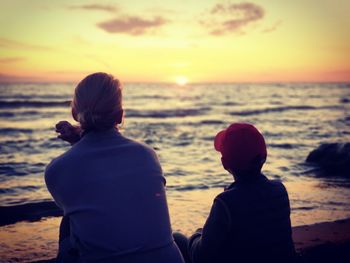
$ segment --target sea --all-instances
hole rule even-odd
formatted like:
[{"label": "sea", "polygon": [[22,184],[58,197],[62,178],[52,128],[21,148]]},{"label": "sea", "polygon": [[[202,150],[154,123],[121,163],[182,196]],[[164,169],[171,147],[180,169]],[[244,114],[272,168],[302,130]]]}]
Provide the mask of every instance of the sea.
[{"label": "sea", "polygon": [[[350,217],[350,179],[330,173],[320,176],[317,168],[305,162],[309,153],[323,143],[350,143],[350,84],[324,83],[269,83],[261,84],[215,83],[178,85],[159,83],[124,83],[123,88],[123,106],[125,110],[125,118],[120,129],[121,133],[130,138],[145,143],[154,148],[159,158],[167,184],[167,198],[173,230],[189,235],[204,224],[216,195],[233,181],[232,176],[222,168],[219,154],[214,150],[213,139],[218,132],[234,122],[246,122],[254,124],[264,135],[268,148],[268,157],[262,172],[269,178],[283,181],[288,191],[292,210],[291,217],[293,226],[336,220]],[[74,83],[0,84],[0,207],[13,207],[17,214],[17,223],[0,226],[0,262],[25,262],[54,257],[56,253],[60,218],[49,212],[41,220],[22,221],[21,215],[25,215],[34,206],[44,208],[53,201],[44,183],[44,171],[47,164],[53,159],[69,149],[69,144],[57,138],[54,127],[59,120],[67,120],[74,123],[70,110],[70,103],[75,87]],[[3,218],[11,215],[1,214]]]}]

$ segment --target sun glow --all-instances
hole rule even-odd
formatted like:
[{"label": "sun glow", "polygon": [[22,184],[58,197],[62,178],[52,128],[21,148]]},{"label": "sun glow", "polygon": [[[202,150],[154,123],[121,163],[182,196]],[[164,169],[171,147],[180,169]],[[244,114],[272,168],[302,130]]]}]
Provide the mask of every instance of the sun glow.
[{"label": "sun glow", "polygon": [[178,76],[175,81],[177,85],[181,86],[185,86],[188,82],[188,78],[184,76]]}]

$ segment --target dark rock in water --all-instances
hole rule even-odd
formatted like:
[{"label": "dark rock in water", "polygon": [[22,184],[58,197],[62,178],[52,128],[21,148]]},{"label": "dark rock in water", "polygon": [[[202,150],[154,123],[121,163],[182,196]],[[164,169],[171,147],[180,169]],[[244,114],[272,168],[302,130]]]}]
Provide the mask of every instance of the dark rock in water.
[{"label": "dark rock in water", "polygon": [[350,99],[345,97],[340,99],[340,103],[349,103],[350,101]]},{"label": "dark rock in water", "polygon": [[34,203],[30,203],[18,205],[10,206],[0,206],[0,221],[0,226],[11,224],[21,221],[37,221],[44,217],[55,216],[63,216],[63,211],[59,208],[57,206],[53,201],[44,201],[42,202]]},{"label": "dark rock in water", "polygon": [[328,174],[333,174],[342,175],[350,178],[350,143],[327,143],[321,145],[316,149],[311,152],[306,159],[306,162],[318,165],[322,169],[330,173]]}]

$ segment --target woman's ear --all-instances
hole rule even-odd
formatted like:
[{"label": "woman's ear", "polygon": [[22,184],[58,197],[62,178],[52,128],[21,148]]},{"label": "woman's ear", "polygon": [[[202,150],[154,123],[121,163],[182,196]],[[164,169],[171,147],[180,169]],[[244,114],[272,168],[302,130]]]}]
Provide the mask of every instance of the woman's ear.
[{"label": "woman's ear", "polygon": [[76,110],[73,106],[71,109],[73,119],[78,122],[80,122],[78,120],[78,116],[76,115],[78,115]]},{"label": "woman's ear", "polygon": [[124,112],[123,110],[119,110],[116,114],[115,118],[116,116],[116,122],[117,124],[121,124],[123,120]]}]

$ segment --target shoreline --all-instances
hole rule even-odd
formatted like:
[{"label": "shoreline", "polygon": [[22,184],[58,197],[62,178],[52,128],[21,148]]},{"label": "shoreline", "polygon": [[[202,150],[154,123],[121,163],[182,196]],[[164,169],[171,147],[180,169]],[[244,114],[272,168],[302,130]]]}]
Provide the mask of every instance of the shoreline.
[{"label": "shoreline", "polygon": [[[0,262],[55,262],[53,258],[55,257],[58,243],[58,228],[60,223],[62,211],[51,201],[26,204],[24,208],[20,205],[5,207],[0,207],[0,213],[6,215],[2,220],[3,226],[0,227],[0,235],[3,239],[0,242]],[[291,216],[293,228],[293,235],[296,248],[308,261],[300,261],[303,263],[318,262],[344,262],[339,260],[330,260],[338,255],[350,258],[350,253],[346,254],[346,250],[350,252],[350,215],[347,213],[332,213],[325,216],[319,211],[310,214],[310,211],[304,212],[303,217],[299,218],[297,217],[299,209],[304,209],[304,206],[295,208],[292,212]],[[169,210],[172,221],[173,231],[179,231],[188,236],[192,234],[194,230],[203,225],[206,219],[210,208],[207,204],[212,201],[221,189],[218,188],[186,192],[186,196],[178,192],[170,191],[168,195]],[[295,187],[300,186],[300,182]],[[191,206],[195,203],[196,207]]]},{"label": "shoreline", "polygon": [[[299,258],[297,262],[310,263],[324,263],[322,262],[337,263],[347,262],[350,258],[350,218],[329,222],[325,222],[308,225],[297,226],[293,227],[293,238],[296,250],[299,254]],[[54,258],[50,259],[37,261],[32,261],[32,263],[52,263],[56,262]]]},{"label": "shoreline", "polygon": [[[7,216],[1,220],[0,234],[2,237],[0,244],[0,262],[55,262],[54,257],[55,257],[58,243],[58,228],[61,218],[62,211],[56,206],[53,201],[25,205],[26,210],[20,205],[13,207],[1,207],[0,212]],[[322,216],[317,217],[319,221],[315,223],[311,218],[317,218],[308,213],[309,220],[304,220],[305,223],[299,224],[297,220],[294,221],[293,234],[293,238],[296,249],[302,256],[303,260],[300,263],[325,262],[349,262],[347,261],[342,261],[342,257],[350,259],[350,247],[350,216],[338,217],[334,213],[332,217],[324,218],[321,222]],[[186,195],[186,202],[179,203],[173,193],[169,194],[169,200],[170,213],[172,220],[173,231],[179,231],[188,236],[197,228],[204,224],[207,213],[205,205],[217,195],[218,188],[207,191],[203,199],[203,190]],[[202,201],[203,202],[200,214],[196,209],[190,210],[183,204]],[[200,199],[198,195],[200,192]]]}]

